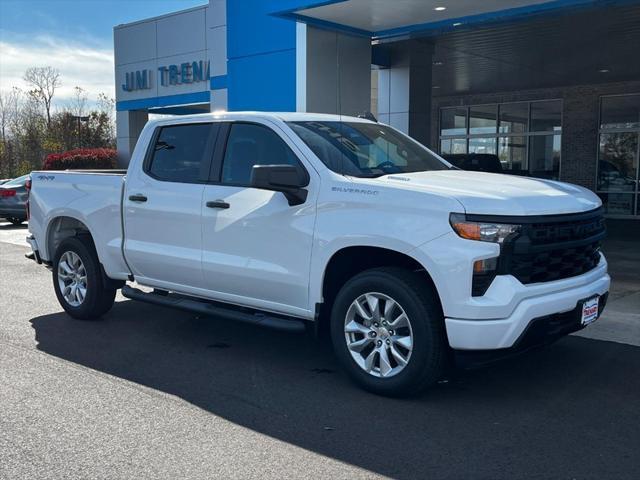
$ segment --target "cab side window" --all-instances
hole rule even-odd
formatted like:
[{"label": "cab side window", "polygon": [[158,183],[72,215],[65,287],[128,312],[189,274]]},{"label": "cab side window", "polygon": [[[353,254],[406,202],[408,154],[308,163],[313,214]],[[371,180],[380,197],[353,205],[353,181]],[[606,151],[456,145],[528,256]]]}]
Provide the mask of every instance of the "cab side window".
[{"label": "cab side window", "polygon": [[272,130],[267,127],[255,124],[241,123],[231,124],[231,129],[229,133],[222,169],[222,183],[234,185],[249,186],[253,165],[294,165],[302,170],[303,168],[296,156],[281,138]]},{"label": "cab side window", "polygon": [[206,123],[202,124],[193,124],[162,127],[156,139],[148,166],[146,170],[153,177],[159,180],[165,181],[187,183],[197,183],[203,180],[207,175],[214,141],[219,127],[215,124]]}]

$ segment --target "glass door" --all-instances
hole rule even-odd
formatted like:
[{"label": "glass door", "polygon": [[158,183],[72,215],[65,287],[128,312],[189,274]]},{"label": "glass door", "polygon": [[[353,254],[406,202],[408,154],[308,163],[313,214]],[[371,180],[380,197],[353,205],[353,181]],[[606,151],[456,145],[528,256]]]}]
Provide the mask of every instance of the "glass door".
[{"label": "glass door", "polygon": [[607,96],[601,98],[597,191],[603,202],[605,212],[611,215],[640,215],[638,208],[640,164],[640,93],[631,95]]}]

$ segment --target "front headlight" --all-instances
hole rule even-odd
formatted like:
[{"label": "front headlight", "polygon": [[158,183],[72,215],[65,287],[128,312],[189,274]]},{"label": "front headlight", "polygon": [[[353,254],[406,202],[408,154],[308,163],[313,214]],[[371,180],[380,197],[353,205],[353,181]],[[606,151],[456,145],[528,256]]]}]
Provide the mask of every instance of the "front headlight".
[{"label": "front headlight", "polygon": [[521,225],[515,224],[505,224],[489,222],[485,222],[467,221],[465,214],[453,213],[450,216],[450,223],[455,232],[461,237],[466,239],[496,243],[501,244],[508,238],[521,230]]}]

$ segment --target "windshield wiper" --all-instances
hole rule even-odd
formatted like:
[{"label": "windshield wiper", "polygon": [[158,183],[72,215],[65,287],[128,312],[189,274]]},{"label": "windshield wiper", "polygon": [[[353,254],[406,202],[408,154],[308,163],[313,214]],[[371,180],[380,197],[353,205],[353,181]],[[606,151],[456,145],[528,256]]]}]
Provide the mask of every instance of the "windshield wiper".
[{"label": "windshield wiper", "polygon": [[353,175],[359,178],[377,178],[389,174],[384,172],[382,173],[364,173],[356,175]]}]

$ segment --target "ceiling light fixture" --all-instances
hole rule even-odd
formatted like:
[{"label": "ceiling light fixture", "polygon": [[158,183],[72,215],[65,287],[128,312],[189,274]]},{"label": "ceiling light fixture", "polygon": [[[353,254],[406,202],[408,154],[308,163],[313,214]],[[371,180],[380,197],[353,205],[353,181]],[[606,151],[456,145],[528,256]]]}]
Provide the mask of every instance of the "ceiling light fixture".
[{"label": "ceiling light fixture", "polygon": [[442,6],[439,6],[434,8],[435,11],[442,11],[446,10],[446,7]]},{"label": "ceiling light fixture", "polygon": [[606,68],[603,68],[598,70],[599,73],[609,73],[610,71],[610,70]]},{"label": "ceiling light fixture", "polygon": [[456,22],[452,24],[454,27],[461,26],[462,24],[462,22]]},{"label": "ceiling light fixture", "polygon": [[441,66],[445,63],[444,62],[439,60],[435,60],[434,62],[433,60],[433,65],[436,66]]}]

